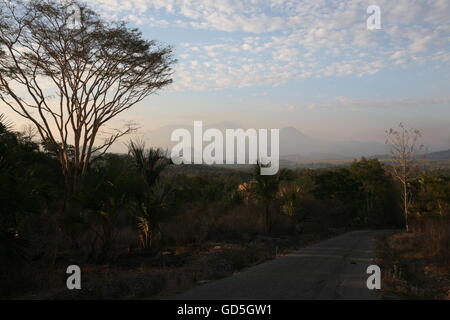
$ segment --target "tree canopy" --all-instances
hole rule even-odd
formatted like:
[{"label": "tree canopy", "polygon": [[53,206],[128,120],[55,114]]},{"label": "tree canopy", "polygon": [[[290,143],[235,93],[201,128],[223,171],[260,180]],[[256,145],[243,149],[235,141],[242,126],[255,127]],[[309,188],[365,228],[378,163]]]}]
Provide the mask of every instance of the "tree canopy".
[{"label": "tree canopy", "polygon": [[[132,29],[122,22],[108,22],[82,3],[77,1],[33,0],[29,1],[19,0],[8,1],[0,0],[0,100],[21,116],[31,121],[36,127],[41,138],[48,144],[52,144],[66,176],[79,176],[85,173],[93,155],[106,152],[112,143],[135,128],[131,123],[123,129],[112,129],[107,127],[107,123],[118,115],[172,82],[172,66],[175,61],[170,46],[163,46],[155,41],[146,40],[137,29]],[[71,147],[73,145],[73,156],[69,156]],[[103,141],[97,142],[99,137],[103,137]]]}]

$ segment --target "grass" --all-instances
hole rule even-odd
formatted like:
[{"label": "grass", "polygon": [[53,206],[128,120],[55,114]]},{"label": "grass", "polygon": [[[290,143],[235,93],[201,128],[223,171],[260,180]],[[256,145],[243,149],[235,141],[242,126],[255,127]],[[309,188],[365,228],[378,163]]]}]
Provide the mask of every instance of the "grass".
[{"label": "grass", "polygon": [[[382,270],[383,281],[382,294],[383,298],[388,299],[409,299],[422,300],[437,299],[450,300],[450,269],[448,257],[449,251],[446,251],[448,244],[448,234],[450,231],[447,222],[441,222],[440,227],[428,228],[429,227],[421,228],[421,231],[417,231],[417,227],[412,233],[401,232],[379,239],[377,245],[377,262]],[[437,232],[437,228],[441,228],[441,232]]]}]

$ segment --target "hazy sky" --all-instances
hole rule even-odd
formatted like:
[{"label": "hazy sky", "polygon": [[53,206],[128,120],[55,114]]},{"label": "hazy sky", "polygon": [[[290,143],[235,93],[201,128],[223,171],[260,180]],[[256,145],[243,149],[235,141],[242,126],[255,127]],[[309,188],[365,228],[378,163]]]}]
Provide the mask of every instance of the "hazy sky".
[{"label": "hazy sky", "polygon": [[[364,140],[384,140],[384,130],[401,121],[423,130],[427,142],[450,145],[450,0],[339,0],[132,0],[86,0],[107,18],[126,19],[143,31],[145,37],[173,45],[178,60],[173,86],[148,99],[120,118],[138,121],[146,131],[168,124],[191,124],[195,120],[202,120],[206,123],[230,121],[246,127],[273,128],[292,126],[306,134],[318,138]],[[381,7],[382,30],[367,30],[367,7],[374,4]]]}]

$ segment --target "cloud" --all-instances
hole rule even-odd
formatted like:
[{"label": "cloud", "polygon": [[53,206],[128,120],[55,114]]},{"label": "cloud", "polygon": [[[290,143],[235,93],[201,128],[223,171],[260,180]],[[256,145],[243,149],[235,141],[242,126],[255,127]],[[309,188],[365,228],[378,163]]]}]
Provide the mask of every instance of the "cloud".
[{"label": "cloud", "polygon": [[355,98],[344,96],[337,96],[325,102],[312,102],[295,105],[295,109],[308,109],[312,110],[319,109],[325,110],[334,109],[361,110],[374,109],[397,108],[427,108],[435,106],[450,106],[450,96],[437,96],[417,98],[403,98],[381,99]]},{"label": "cloud", "polygon": [[[209,90],[265,85],[277,86],[293,80],[326,77],[368,76],[388,69],[403,68],[418,64],[424,64],[445,69],[450,66],[449,52],[450,48],[450,1],[446,0],[377,0],[381,10],[382,30],[368,31],[366,25],[366,9],[374,1],[362,0],[331,1],[327,0],[252,0],[248,1],[234,0],[137,0],[133,1],[107,0],[88,0],[89,3],[109,17],[128,19],[145,27],[159,27],[177,30],[181,28],[193,31],[202,30],[223,32],[223,37],[175,45],[180,60],[175,78],[175,89],[180,90]],[[192,64],[192,59],[199,63]]]}]

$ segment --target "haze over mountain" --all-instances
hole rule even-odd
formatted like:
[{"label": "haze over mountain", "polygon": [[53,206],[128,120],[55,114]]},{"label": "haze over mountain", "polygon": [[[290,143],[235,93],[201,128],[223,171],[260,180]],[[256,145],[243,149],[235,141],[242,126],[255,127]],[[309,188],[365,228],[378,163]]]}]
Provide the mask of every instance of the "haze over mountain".
[{"label": "haze over mountain", "polygon": [[[303,133],[299,130],[293,127],[280,128],[280,158],[294,162],[309,160],[351,159],[364,156],[369,157],[389,154],[389,148],[385,143],[377,141],[360,141],[356,140],[348,141],[316,139]],[[193,137],[193,125],[168,125],[145,133],[143,139],[148,146],[166,148],[171,149],[176,143],[170,141],[171,134],[174,130],[182,128],[187,129]],[[212,128],[219,129],[225,137],[225,133],[226,129],[248,129],[231,122],[221,122],[210,125],[203,125],[203,132],[207,129]],[[427,146],[430,152],[446,149],[449,147],[435,145]]]},{"label": "haze over mountain", "polygon": [[450,160],[450,149],[446,150],[429,153],[426,158],[429,160]]},{"label": "haze over mountain", "polygon": [[[280,158],[292,161],[296,161],[312,159],[341,159],[365,156],[371,156],[379,154],[386,154],[389,148],[383,143],[375,141],[339,141],[316,139],[305,134],[293,127],[280,128]],[[170,138],[173,131],[180,128],[188,129],[193,137],[193,125],[169,125],[146,133],[143,138],[148,146],[157,147],[170,148],[174,146],[177,142],[171,142]],[[222,122],[210,125],[204,125],[203,130],[210,128],[215,128],[220,130],[225,138],[225,130],[243,128],[236,124],[229,122]]]}]

